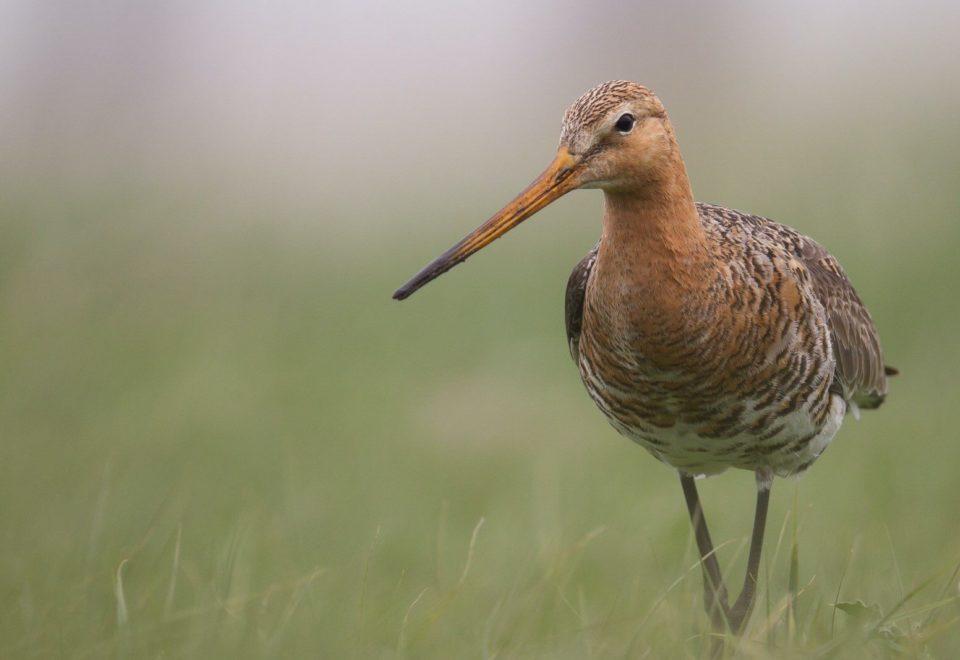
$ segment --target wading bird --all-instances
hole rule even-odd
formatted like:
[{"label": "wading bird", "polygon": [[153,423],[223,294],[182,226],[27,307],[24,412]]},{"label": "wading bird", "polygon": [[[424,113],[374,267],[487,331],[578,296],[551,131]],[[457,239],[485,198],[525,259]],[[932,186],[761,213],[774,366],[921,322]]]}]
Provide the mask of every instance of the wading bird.
[{"label": "wading bird", "polygon": [[[402,300],[566,193],[579,188],[600,188],[604,194],[601,240],[574,269],[566,286],[566,330],[571,354],[591,398],[617,430],[678,471],[703,565],[706,609],[715,628],[741,634],[753,605],[770,489],[774,477],[800,474],[812,465],[835,436],[846,414],[879,406],[887,393],[887,376],[897,372],[884,364],[875,325],[837,260],[815,241],[769,219],[695,201],[673,129],[660,100],[647,88],[627,80],[602,83],[579,98],[565,113],[557,155],[547,169],[509,204],[426,267],[393,295]],[[758,492],[747,570],[740,596],[730,605],[693,478],[734,467],[755,472]]]}]

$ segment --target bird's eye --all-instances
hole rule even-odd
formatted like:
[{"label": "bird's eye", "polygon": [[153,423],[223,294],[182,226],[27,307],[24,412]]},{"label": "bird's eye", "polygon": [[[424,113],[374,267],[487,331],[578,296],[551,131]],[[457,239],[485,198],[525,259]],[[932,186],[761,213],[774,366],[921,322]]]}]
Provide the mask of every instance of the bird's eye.
[{"label": "bird's eye", "polygon": [[626,134],[630,132],[634,126],[635,122],[635,117],[628,113],[620,116],[615,125],[616,130],[622,134]]}]

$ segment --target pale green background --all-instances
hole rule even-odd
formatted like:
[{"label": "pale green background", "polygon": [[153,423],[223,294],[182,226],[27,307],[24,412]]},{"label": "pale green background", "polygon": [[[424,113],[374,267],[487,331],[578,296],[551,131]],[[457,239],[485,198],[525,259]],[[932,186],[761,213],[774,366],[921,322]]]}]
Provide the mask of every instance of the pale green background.
[{"label": "pale green background", "polygon": [[[697,656],[704,619],[687,520],[675,474],[612,431],[586,395],[567,353],[561,312],[565,278],[599,233],[600,193],[576,192],[402,305],[389,300],[392,290],[524,186],[552,158],[564,107],[600,80],[630,77],[656,89],[674,121],[698,199],[767,215],[814,236],[840,258],[878,323],[888,361],[901,369],[884,408],[847,423],[825,456],[799,483],[800,630],[791,633],[777,609],[785,595],[795,483],[776,482],[768,538],[768,571],[751,635],[762,642],[769,609],[773,644],[810,651],[858,629],[841,613],[830,634],[832,607],[846,565],[840,600],[860,599],[887,612],[915,585],[936,580],[898,612],[938,605],[934,621],[921,614],[898,620],[891,635],[910,652],[954,658],[960,646],[956,581],[947,579],[960,556],[958,285],[960,281],[960,11],[955,3],[679,3],[417,2],[22,2],[0,2],[0,657],[481,657]],[[730,472],[701,486],[724,564],[738,578],[751,516],[753,476]],[[879,656],[894,647],[874,640],[856,649]],[[479,520],[469,569],[461,581],[471,536]]]}]

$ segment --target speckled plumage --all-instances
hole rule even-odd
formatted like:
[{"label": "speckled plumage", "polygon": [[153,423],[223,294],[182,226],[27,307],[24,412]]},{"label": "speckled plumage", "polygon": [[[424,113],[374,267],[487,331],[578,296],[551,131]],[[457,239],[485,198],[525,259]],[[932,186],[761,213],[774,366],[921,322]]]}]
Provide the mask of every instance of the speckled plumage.
[{"label": "speckled plumage", "polygon": [[[570,351],[590,395],[615,428],[678,471],[704,571],[705,607],[715,630],[742,634],[754,602],[771,486],[774,476],[804,472],[832,441],[848,411],[877,407],[886,396],[886,376],[896,371],[884,366],[876,328],[838,262],[820,244],[769,219],[695,202],[672,124],[658,98],[646,87],[627,81],[611,81],[588,91],[566,111],[557,155],[543,172],[508,204],[400,287],[393,296],[401,301],[569,191],[597,187],[605,192],[601,240],[573,270],[566,291],[566,326]],[[754,470],[757,481],[756,507],[743,588],[731,604],[699,499],[693,476],[719,473],[730,467]],[[712,657],[723,656],[722,639],[714,635]]]},{"label": "speckled plumage", "polygon": [[620,152],[597,170],[606,194],[603,238],[571,273],[566,294],[567,340],[587,391],[615,428],[685,474],[713,474],[731,467],[789,475],[805,471],[828,445],[847,411],[878,407],[887,393],[886,374],[875,325],[836,259],[814,240],[772,220],[694,201],[674,133],[660,100],[645,87],[626,81],[611,81],[588,91],[566,111],[560,146],[589,159],[619,146],[616,133],[606,125],[622,111],[640,116],[633,136],[634,152]]},{"label": "speckled plumage", "polygon": [[[686,472],[712,474],[731,466],[754,470],[768,466],[781,476],[803,471],[818,457],[837,431],[849,400],[863,408],[877,407],[886,395],[886,379],[875,326],[837,261],[822,246],[790,228],[763,218],[707,204],[695,205],[717,262],[711,285],[681,301],[681,314],[663,315],[660,333],[626,333],[603,307],[611,298],[600,293],[605,282],[590,279],[602,247],[598,244],[572,271],[566,293],[566,324],[571,353],[592,398],[619,431],[646,447],[652,454]],[[613,303],[622,308],[633,306],[628,286]]]}]

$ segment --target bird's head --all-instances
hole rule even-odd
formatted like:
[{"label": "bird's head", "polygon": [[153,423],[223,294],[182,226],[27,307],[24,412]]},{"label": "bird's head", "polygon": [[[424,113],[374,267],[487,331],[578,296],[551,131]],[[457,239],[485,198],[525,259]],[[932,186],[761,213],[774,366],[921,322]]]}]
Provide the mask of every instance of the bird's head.
[{"label": "bird's head", "polygon": [[639,84],[627,81],[613,81],[599,85],[582,96],[566,110],[561,131],[559,153],[566,151],[575,163],[574,167],[579,188],[599,188],[611,192],[627,192],[640,190],[653,179],[658,170],[669,164],[676,144],[664,107],[655,94]]},{"label": "bird's head", "polygon": [[671,164],[677,146],[662,103],[650,90],[636,83],[627,81],[611,81],[597,86],[580,97],[565,113],[557,155],[541,175],[496,214],[426,267],[393,294],[395,299],[402,300],[560,197],[576,188],[599,188],[609,193],[641,192],[658,178],[658,173]]}]

